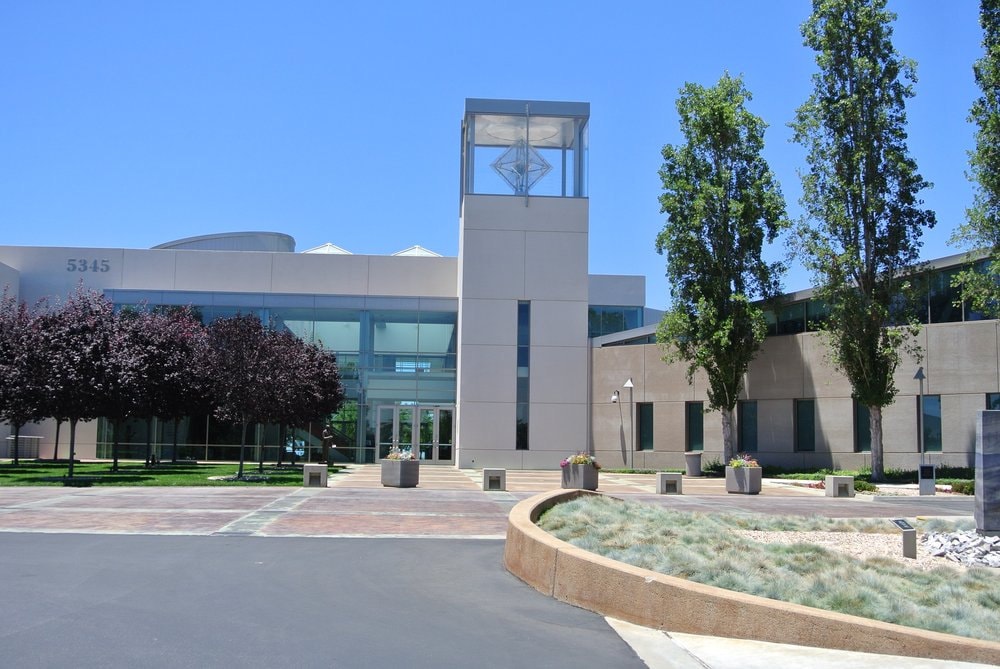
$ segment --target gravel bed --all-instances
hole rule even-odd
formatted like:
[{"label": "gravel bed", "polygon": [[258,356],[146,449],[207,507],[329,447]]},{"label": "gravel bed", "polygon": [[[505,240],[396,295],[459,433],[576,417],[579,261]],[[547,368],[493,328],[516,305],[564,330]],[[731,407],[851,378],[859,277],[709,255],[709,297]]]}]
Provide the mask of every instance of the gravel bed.
[{"label": "gravel bed", "polygon": [[900,533],[877,533],[814,531],[794,531],[790,532],[774,531],[744,530],[740,532],[743,536],[762,543],[778,543],[783,544],[808,543],[847,554],[862,560],[872,558],[888,558],[908,567],[925,571],[941,567],[963,570],[968,568],[945,558],[932,556],[921,542],[917,541],[917,559],[903,558],[902,551],[902,539]]}]

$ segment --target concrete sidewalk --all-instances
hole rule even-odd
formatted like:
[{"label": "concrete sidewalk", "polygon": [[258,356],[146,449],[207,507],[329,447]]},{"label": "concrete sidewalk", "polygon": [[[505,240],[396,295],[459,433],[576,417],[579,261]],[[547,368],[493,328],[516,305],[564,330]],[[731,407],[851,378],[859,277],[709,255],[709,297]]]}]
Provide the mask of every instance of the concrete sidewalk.
[{"label": "concrete sidewalk", "polygon": [[[240,536],[275,537],[497,539],[505,537],[508,511],[519,501],[537,493],[560,488],[560,471],[507,471],[507,491],[483,492],[481,472],[440,466],[421,466],[419,487],[412,489],[382,488],[377,465],[354,465],[331,476],[328,488],[184,487],[96,487],[92,488],[26,487],[0,488],[0,532],[35,533]],[[707,512],[735,511],[773,514],[854,517],[972,516],[974,499],[959,496],[827,498],[823,491],[766,480],[760,496],[726,495],[722,479],[684,478],[682,495],[656,495],[654,475],[601,473],[600,492],[679,509]],[[709,667],[713,669],[800,666],[818,667],[839,666],[916,669],[959,665],[948,663],[675,634],[608,621],[650,667],[657,668]]]}]

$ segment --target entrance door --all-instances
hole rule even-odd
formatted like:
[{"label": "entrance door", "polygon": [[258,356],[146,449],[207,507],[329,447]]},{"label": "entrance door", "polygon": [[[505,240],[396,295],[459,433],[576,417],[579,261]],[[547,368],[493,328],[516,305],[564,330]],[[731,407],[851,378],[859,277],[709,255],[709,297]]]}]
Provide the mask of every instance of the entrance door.
[{"label": "entrance door", "polygon": [[412,452],[422,461],[440,463],[452,462],[454,458],[453,449],[453,421],[454,407],[449,406],[413,405],[382,405],[377,408],[377,423],[379,458],[385,458],[392,448]]}]

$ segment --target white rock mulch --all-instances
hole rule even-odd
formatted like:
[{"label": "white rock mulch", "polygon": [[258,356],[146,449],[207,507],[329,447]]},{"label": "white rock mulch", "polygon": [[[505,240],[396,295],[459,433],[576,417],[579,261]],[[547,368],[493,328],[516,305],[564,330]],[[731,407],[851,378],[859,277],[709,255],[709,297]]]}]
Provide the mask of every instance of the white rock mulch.
[{"label": "white rock mulch", "polygon": [[[912,568],[928,570],[943,566],[964,569],[974,565],[1000,567],[1000,563],[966,561],[964,557],[972,550],[984,551],[992,557],[988,559],[1000,558],[1000,538],[980,537],[975,531],[950,533],[930,533],[918,535],[916,560],[902,556],[902,536],[898,533],[834,532],[830,531],[770,531],[748,530],[739,533],[757,542],[786,544],[808,543],[847,554],[862,560],[876,557],[890,559]],[[956,535],[963,535],[963,539],[952,544],[952,538]],[[943,550],[941,542],[946,542],[949,548]],[[969,545],[978,540],[982,542],[973,547]],[[989,546],[998,546],[990,552]],[[943,537],[940,543],[937,537]]]}]

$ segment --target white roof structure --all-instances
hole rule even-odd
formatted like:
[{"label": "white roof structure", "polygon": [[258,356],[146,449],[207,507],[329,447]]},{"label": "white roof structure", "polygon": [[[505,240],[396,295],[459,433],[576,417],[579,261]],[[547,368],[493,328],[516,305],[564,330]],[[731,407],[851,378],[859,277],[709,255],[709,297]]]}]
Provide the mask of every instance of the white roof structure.
[{"label": "white roof structure", "polygon": [[352,252],[328,242],[319,246],[303,251],[303,253],[320,254],[353,255]]},{"label": "white roof structure", "polygon": [[392,256],[409,256],[432,257],[443,257],[437,253],[418,245],[415,245],[392,254]]}]

